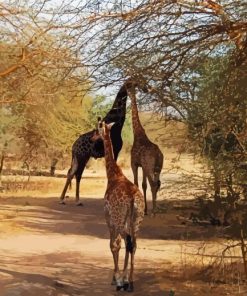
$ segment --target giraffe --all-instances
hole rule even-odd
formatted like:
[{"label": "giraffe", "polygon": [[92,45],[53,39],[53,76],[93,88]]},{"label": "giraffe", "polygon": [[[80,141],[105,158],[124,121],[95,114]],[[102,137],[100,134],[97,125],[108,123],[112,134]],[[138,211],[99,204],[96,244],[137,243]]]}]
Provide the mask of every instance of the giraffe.
[{"label": "giraffe", "polygon": [[[136,239],[139,228],[144,216],[144,198],[138,187],[128,180],[124,175],[120,167],[115,162],[110,133],[111,126],[115,123],[107,124],[102,121],[102,128],[99,129],[99,133],[104,143],[106,172],[108,181],[104,199],[104,208],[106,223],[110,233],[110,248],[113,256],[114,264],[114,270],[112,284],[117,284],[116,291],[123,289],[131,293],[134,289],[133,279],[134,267],[134,259],[136,248]],[[119,251],[121,247],[121,238],[124,239],[126,247],[123,272],[121,277],[118,263],[119,259]],[[130,272],[128,276],[128,269],[129,255],[130,257]]]},{"label": "giraffe", "polygon": [[133,172],[134,178],[134,182],[138,187],[138,168],[141,167],[142,168],[143,176],[142,187],[144,196],[145,204],[145,215],[147,215],[147,203],[146,198],[147,182],[147,178],[151,187],[153,208],[152,212],[155,213],[156,207],[157,192],[159,189],[161,184],[160,179],[160,175],[163,165],[163,155],[161,151],[158,146],[150,141],[140,121],[138,113],[135,90],[135,86],[130,84],[127,91],[130,98],[131,98],[132,118],[132,123],[134,136],[134,140],[133,145],[131,151],[131,167]]},{"label": "giraffe", "polygon": [[[90,157],[99,158],[104,157],[104,148],[102,139],[98,139],[97,141],[94,141],[95,134],[97,133],[97,129],[93,130],[88,132],[79,136],[79,137],[74,143],[72,147],[72,157],[71,166],[67,174],[67,179],[64,187],[60,197],[60,203],[65,204],[64,198],[68,188],[74,176],[76,177],[76,203],[79,207],[84,205],[80,202],[79,192],[80,188],[80,180],[86,165],[90,158]],[[114,158],[116,161],[120,151],[122,147],[123,143],[121,135],[122,128],[125,120],[126,112],[126,105],[127,97],[126,82],[122,86],[118,92],[114,102],[111,109],[104,118],[106,123],[115,122],[114,126],[111,130],[111,137],[113,146]]]}]

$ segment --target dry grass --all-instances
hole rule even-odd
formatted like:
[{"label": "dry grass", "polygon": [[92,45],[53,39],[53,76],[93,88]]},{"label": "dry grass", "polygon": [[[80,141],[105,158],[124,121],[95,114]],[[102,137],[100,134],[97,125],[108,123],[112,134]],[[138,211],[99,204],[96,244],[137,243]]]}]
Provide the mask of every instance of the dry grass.
[{"label": "dry grass", "polygon": [[[63,187],[65,183],[65,178],[45,177],[35,176],[31,176],[28,182],[28,177],[12,176],[3,176],[2,181],[2,185],[4,189],[0,196],[18,196],[47,197],[59,197],[62,191]],[[91,175],[84,176],[81,182],[81,195],[95,196],[102,195],[106,184],[106,180],[104,177],[104,171],[102,176],[97,175],[94,173],[89,174]],[[67,196],[73,197],[75,194],[75,179],[73,179],[72,184],[72,188],[68,190]]]}]

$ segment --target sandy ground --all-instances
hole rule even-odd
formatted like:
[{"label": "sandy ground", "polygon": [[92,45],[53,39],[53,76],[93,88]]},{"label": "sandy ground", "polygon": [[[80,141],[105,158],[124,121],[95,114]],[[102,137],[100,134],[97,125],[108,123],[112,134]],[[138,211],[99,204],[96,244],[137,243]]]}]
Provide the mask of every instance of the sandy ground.
[{"label": "sandy ground", "polygon": [[[85,207],[76,207],[74,202],[69,202],[66,206],[58,205],[57,200],[50,198],[45,199],[39,198],[2,198],[0,209],[1,222],[0,233],[0,294],[5,296],[30,295],[40,296],[47,295],[102,295],[116,295],[124,292],[115,292],[115,288],[110,285],[113,264],[109,247],[108,231],[105,225],[102,209],[103,205],[102,199],[89,198],[84,199]],[[183,226],[178,224],[173,220],[167,226],[165,218],[161,214],[154,218],[149,216],[145,218],[138,242],[138,249],[136,255],[136,272],[135,291],[132,295],[171,295],[169,291],[174,291],[176,295],[239,295],[237,287],[231,287],[224,285],[213,285],[200,280],[192,281],[186,274],[186,269],[182,251],[185,246],[185,242],[177,237],[188,230]],[[187,240],[186,244],[188,252],[194,252],[200,245],[200,241]],[[123,260],[124,253],[121,249],[121,259]],[[186,265],[192,257],[187,257]]]},{"label": "sandy ground", "polygon": [[[49,185],[48,178],[39,178],[43,183],[47,180],[47,186],[42,193],[10,192],[2,193],[0,208],[0,296],[44,296],[55,295],[60,296],[85,295],[122,295],[127,292],[116,292],[115,287],[110,285],[112,274],[113,261],[109,246],[109,235],[105,223],[103,209],[103,197],[106,180],[104,176],[85,174],[81,188],[84,207],[77,207],[73,197],[69,198],[65,206],[58,204],[58,199],[64,180],[53,179],[52,184],[56,186],[56,190]],[[212,227],[208,228],[182,225],[176,218],[175,207],[182,200],[189,199],[195,192],[190,188],[190,184],[179,184],[180,178],[179,174],[165,174],[166,196],[159,197],[159,205],[164,210],[153,218],[149,215],[145,217],[137,242],[138,246],[136,254],[135,291],[132,295],[169,296],[247,295],[242,286],[211,282],[198,275],[196,267],[201,258],[194,255],[204,243],[205,239],[209,240],[205,252],[210,252],[213,244],[215,252],[215,241],[219,230]],[[120,266],[123,266],[124,249],[120,252]],[[174,188],[175,181],[180,185]],[[74,188],[70,195],[74,196]]]}]

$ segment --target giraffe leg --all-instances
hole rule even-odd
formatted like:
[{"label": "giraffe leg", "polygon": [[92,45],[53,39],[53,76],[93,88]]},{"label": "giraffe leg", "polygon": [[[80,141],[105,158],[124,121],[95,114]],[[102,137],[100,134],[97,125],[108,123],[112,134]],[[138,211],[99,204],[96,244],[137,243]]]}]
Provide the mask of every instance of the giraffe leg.
[{"label": "giraffe leg", "polygon": [[70,184],[71,186],[71,182],[77,170],[78,166],[78,162],[76,158],[73,158],[71,167],[68,172],[67,174],[67,178],[64,188],[60,197],[60,202],[61,204],[65,204],[64,200],[65,196],[66,193],[69,186]]},{"label": "giraffe leg", "polygon": [[134,177],[134,184],[138,186],[138,166],[132,162],[131,161],[131,166]]},{"label": "giraffe leg", "polygon": [[76,205],[79,206],[83,206],[83,204],[80,200],[80,185],[81,177],[85,168],[86,165],[88,161],[88,159],[86,159],[82,161],[81,160],[78,166],[78,168],[75,174],[76,178]]},{"label": "giraffe leg", "polygon": [[123,274],[123,287],[125,291],[127,290],[129,285],[128,272],[129,253],[130,254],[129,248],[129,244],[128,237],[126,234],[125,241],[125,250],[126,248],[125,255],[124,263]]},{"label": "giraffe leg", "polygon": [[82,173],[84,169],[85,168],[80,166],[77,171],[75,175],[76,175],[76,204],[79,206],[83,206],[82,202],[80,202],[80,184]]},{"label": "giraffe leg", "polygon": [[147,214],[147,202],[146,198],[147,182],[147,177],[143,169],[143,177],[142,186],[144,198],[145,205],[145,209],[144,212],[146,216]]},{"label": "giraffe leg", "polygon": [[[110,232],[110,248],[112,252],[113,255],[112,245],[113,243],[112,244],[112,239],[114,235],[114,231],[111,229],[110,220],[110,215],[108,210],[106,208],[105,213],[105,217],[106,223]],[[111,285],[116,285],[115,269],[114,269]],[[114,262],[114,267],[115,265],[115,260]],[[113,258],[114,260],[114,255]]]},{"label": "giraffe leg", "polygon": [[158,182],[154,182],[151,176],[149,174],[148,178],[151,189],[152,195],[152,201],[153,207],[152,212],[154,216],[155,214],[157,209],[156,202],[157,197],[157,193],[159,186],[158,188],[158,184],[155,184]]},{"label": "giraffe leg", "polygon": [[114,235],[116,234],[112,235],[111,234],[110,244],[110,248],[113,256],[114,264],[114,272],[112,284],[114,280],[115,283],[116,281],[117,289],[118,290],[120,290],[121,289],[123,285],[122,283],[122,279],[120,274],[118,262],[119,260],[119,251],[121,247],[121,236],[119,235]]}]

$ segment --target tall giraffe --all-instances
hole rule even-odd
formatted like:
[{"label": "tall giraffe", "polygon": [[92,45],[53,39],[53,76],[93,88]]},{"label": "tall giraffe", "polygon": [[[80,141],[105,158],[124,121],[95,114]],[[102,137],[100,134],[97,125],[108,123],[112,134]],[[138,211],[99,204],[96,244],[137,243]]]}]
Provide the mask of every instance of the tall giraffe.
[{"label": "tall giraffe", "polygon": [[145,203],[145,215],[147,215],[147,203],[146,198],[147,182],[147,178],[151,188],[152,196],[153,210],[153,214],[156,210],[156,206],[157,192],[159,189],[161,184],[160,179],[160,175],[163,165],[163,155],[161,151],[158,146],[150,141],[141,123],[139,118],[134,84],[127,88],[128,94],[131,99],[132,117],[132,123],[134,136],[134,140],[133,145],[131,151],[131,167],[133,172],[134,178],[134,182],[138,187],[138,168],[142,167],[143,177],[142,185]]},{"label": "tall giraffe", "polygon": [[[79,137],[74,143],[72,147],[72,160],[70,169],[68,170],[67,179],[63,190],[60,197],[60,203],[65,204],[64,200],[68,187],[71,183],[74,176],[76,177],[76,199],[77,205],[83,205],[80,201],[79,193],[80,187],[80,183],[81,177],[87,163],[91,157],[100,158],[104,157],[104,148],[102,139],[98,139],[97,141],[94,141],[94,137],[97,131],[98,130],[93,130],[88,132],[79,136]],[[111,130],[111,137],[113,146],[114,158],[116,161],[120,151],[122,147],[123,143],[121,135],[122,128],[125,120],[126,114],[126,106],[127,96],[126,81],[120,89],[116,97],[111,109],[104,118],[106,123],[115,122],[114,126]]]},{"label": "tall giraffe", "polygon": [[[114,264],[113,284],[117,284],[117,291],[122,289],[132,292],[134,289],[133,281],[134,265],[134,259],[136,248],[136,239],[139,228],[144,216],[144,201],[143,196],[136,185],[129,181],[124,175],[120,167],[115,162],[110,134],[111,124],[107,125],[104,121],[99,131],[104,143],[106,172],[108,181],[104,199],[105,203],[104,204],[105,218],[110,234],[110,248],[113,256]],[[126,250],[125,254],[124,267],[122,275],[120,273],[118,261],[119,261],[119,251],[121,247],[121,238],[124,238]],[[128,276],[128,267],[129,255],[130,257],[130,272]]]}]

